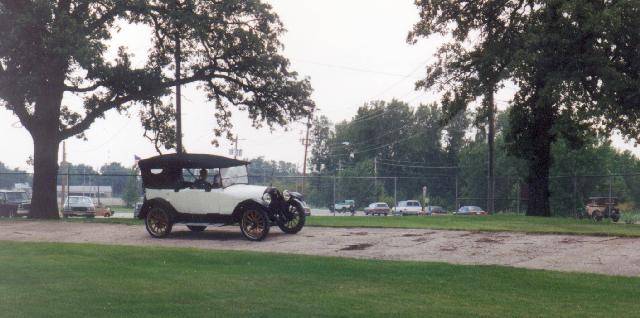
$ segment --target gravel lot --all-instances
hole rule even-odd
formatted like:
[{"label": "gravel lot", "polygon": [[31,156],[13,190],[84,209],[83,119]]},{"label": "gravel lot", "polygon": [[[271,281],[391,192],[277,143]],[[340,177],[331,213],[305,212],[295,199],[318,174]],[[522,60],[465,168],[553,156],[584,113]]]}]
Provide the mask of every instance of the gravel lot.
[{"label": "gravel lot", "polygon": [[185,247],[224,250],[242,250],[390,260],[435,261],[459,264],[492,264],[527,268],[598,273],[611,275],[640,276],[640,238],[597,237],[566,235],[538,235],[502,232],[496,233],[415,229],[347,228],[306,227],[297,235],[285,235],[274,226],[267,240],[260,242],[250,242],[244,239],[237,227],[212,228],[202,233],[192,233],[184,226],[176,225],[171,236],[164,239],[152,239],[141,225],[32,221],[2,221],[0,225],[0,240],[17,241],[87,243],[122,245]]}]

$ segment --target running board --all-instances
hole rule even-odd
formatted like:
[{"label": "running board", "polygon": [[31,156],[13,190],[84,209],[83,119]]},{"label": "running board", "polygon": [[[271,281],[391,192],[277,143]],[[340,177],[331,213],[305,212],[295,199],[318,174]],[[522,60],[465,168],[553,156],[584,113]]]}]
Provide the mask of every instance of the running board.
[{"label": "running board", "polygon": [[189,226],[198,226],[217,227],[221,227],[229,224],[224,223],[202,223],[184,222],[179,222],[174,224]]}]

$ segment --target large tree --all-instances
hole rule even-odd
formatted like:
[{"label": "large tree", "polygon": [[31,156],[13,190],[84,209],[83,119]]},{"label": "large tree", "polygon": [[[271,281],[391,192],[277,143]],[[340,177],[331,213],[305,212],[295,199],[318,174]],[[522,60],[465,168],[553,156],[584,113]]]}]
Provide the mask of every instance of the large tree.
[{"label": "large tree", "polygon": [[640,1],[569,0],[495,0],[483,1],[461,0],[417,0],[416,5],[420,8],[421,20],[410,34],[410,41],[435,34],[450,35],[450,40],[439,49],[439,61],[429,69],[426,79],[417,85],[424,88],[437,87],[446,90],[444,104],[454,110],[461,109],[476,97],[486,93],[491,86],[505,80],[513,80],[519,88],[512,103],[511,126],[508,142],[511,152],[528,162],[528,197],[527,214],[549,216],[549,170],[552,164],[551,145],[561,135],[578,147],[586,133],[596,130],[608,133],[617,128],[630,138],[640,137],[637,124],[640,113],[640,37],[637,32],[640,28]]},{"label": "large tree", "polygon": [[[109,110],[126,111],[133,105],[141,105],[142,124],[157,145],[172,148],[175,143],[172,108],[162,101],[176,84],[197,83],[216,109],[217,126],[214,130],[217,138],[231,129],[230,118],[233,107],[245,110],[255,125],[284,125],[293,120],[307,116],[312,107],[310,81],[298,79],[298,75],[290,70],[289,61],[280,54],[282,47],[279,37],[285,29],[271,7],[259,0],[222,0],[218,1],[192,0],[111,0],[97,1],[75,0],[22,0],[18,1],[0,0],[0,103],[14,113],[34,139],[34,190],[31,214],[37,218],[57,218],[55,185],[59,142],[73,136],[79,136]],[[134,67],[128,50],[122,46],[114,59],[108,57],[109,41],[118,28],[141,24],[150,30],[150,37],[138,39],[153,42],[143,67]],[[183,73],[179,81],[172,75],[177,51],[181,54]],[[65,102],[73,95],[82,101],[82,107],[73,107]]]}]

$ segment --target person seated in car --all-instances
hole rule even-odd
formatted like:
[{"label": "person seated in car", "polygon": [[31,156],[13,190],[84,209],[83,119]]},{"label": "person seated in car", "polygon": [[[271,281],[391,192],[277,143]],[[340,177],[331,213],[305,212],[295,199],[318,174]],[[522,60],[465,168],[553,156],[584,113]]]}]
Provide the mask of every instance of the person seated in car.
[{"label": "person seated in car", "polygon": [[206,181],[208,173],[207,169],[201,169],[199,173],[199,177],[193,182],[192,188],[199,189],[211,189],[211,184],[210,184]]},{"label": "person seated in car", "polygon": [[218,188],[222,187],[222,185],[221,178],[219,174],[215,174],[212,183],[212,187],[214,188]]}]

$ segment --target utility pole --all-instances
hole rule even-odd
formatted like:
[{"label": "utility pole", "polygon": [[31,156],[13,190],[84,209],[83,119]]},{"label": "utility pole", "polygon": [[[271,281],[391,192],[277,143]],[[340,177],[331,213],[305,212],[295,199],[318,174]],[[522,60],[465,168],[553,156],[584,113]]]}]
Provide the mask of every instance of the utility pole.
[{"label": "utility pole", "polygon": [[234,145],[232,149],[230,149],[230,151],[233,155],[234,159],[237,159],[238,156],[241,156],[241,153],[242,149],[238,149],[238,142],[246,139],[239,139],[239,135],[236,135],[233,141],[233,145]]},{"label": "utility pole", "polygon": [[489,109],[488,116],[488,175],[487,198],[487,210],[490,214],[495,213],[495,166],[494,168],[495,160],[494,148],[495,126],[495,114],[494,95],[493,88],[492,86],[486,96],[486,102]]},{"label": "utility pole", "polygon": [[64,211],[64,203],[66,196],[67,185],[69,180],[68,179],[68,166],[66,152],[66,141],[63,141],[63,150],[62,155],[63,159],[62,159],[61,165],[60,165],[63,171],[66,167],[67,168],[66,172],[67,172],[62,178],[61,182],[60,203],[60,211]]},{"label": "utility pole", "polygon": [[311,122],[313,114],[313,110],[309,115],[308,120],[306,126],[306,136],[305,138],[301,140],[304,146],[304,152],[303,169],[303,173],[302,186],[301,193],[304,194],[305,184],[307,172],[307,159],[308,147],[310,142],[309,135],[309,131],[312,125]]},{"label": "utility pole", "polygon": [[377,155],[375,155],[374,158],[374,189],[376,189],[375,191],[377,191],[377,178],[378,173],[377,164]]},{"label": "utility pole", "polygon": [[[181,47],[181,43],[179,25],[176,25],[175,36],[176,48],[174,53],[174,57],[176,66],[175,70],[176,90],[176,133],[177,153],[183,153],[182,136],[181,111]],[[176,12],[179,8],[179,0],[176,0],[175,6]]]}]

